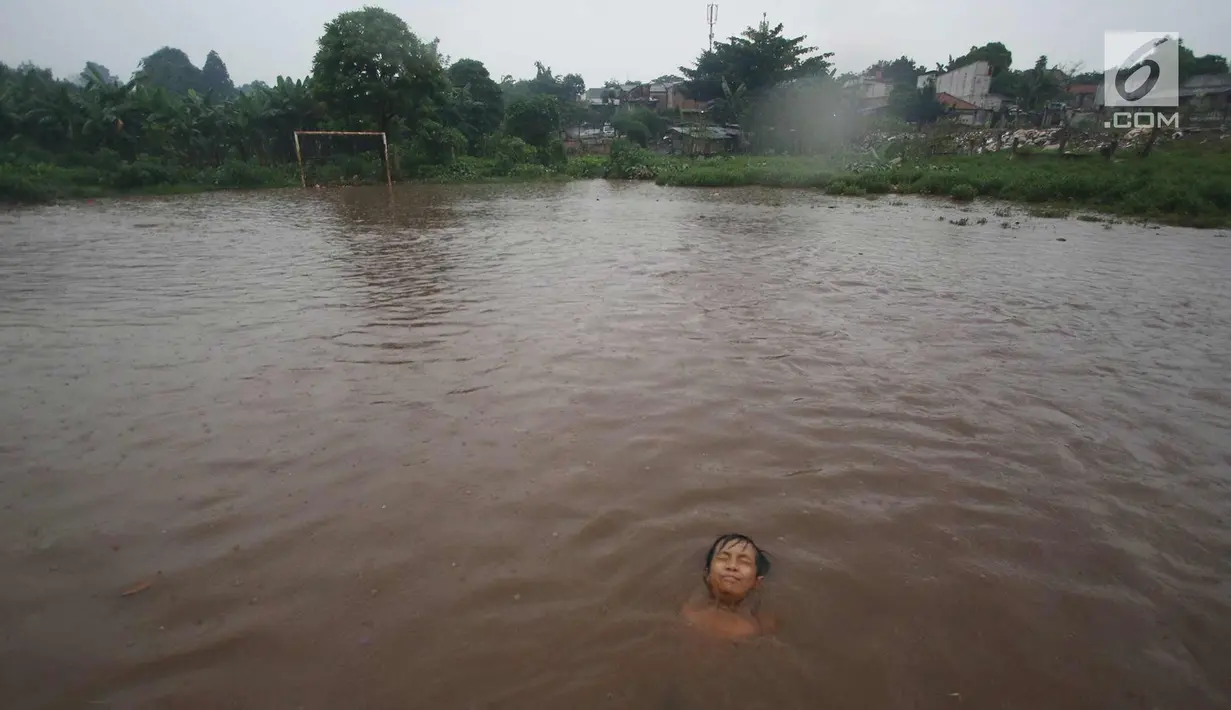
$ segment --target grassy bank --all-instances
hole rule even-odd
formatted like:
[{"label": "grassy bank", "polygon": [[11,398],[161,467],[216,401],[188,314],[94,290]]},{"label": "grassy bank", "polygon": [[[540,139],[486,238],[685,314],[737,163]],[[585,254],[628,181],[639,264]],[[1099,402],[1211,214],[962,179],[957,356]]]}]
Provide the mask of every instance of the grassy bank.
[{"label": "grassy bank", "polygon": [[[1231,226],[1231,139],[1214,143],[1188,144],[1178,141],[1155,150],[1147,159],[1126,151],[1111,162],[1097,156],[1074,158],[1047,153],[988,153],[979,155],[939,157],[907,164],[862,163],[836,158],[742,156],[701,158],[661,156],[627,144],[618,144],[610,156],[577,156],[558,166],[512,162],[507,159],[461,158],[447,165],[398,166],[395,179],[444,183],[586,179],[654,180],[660,185],[719,187],[751,185],[819,189],[835,195],[917,194],[967,200],[983,197],[1029,204],[1039,213],[1064,214],[1072,210],[1096,211],[1125,218],[1196,227]],[[189,170],[151,160],[124,162],[102,154],[79,160],[77,164],[0,162],[0,201],[30,203],[120,194],[176,193],[235,188],[288,187],[300,184],[296,165],[265,166],[233,159],[213,168]],[[308,180],[325,184],[359,184],[384,182],[383,168],[366,157],[359,162],[318,165]]]},{"label": "grassy bank", "polygon": [[227,161],[216,167],[201,169],[187,169],[173,164],[151,160],[124,161],[112,160],[107,156],[77,156],[76,161],[50,162],[18,161],[0,162],[0,202],[33,204],[53,202],[61,199],[90,198],[121,194],[169,194],[240,188],[284,187],[299,184],[298,172],[291,166],[262,166],[253,162]]},{"label": "grassy bank", "polygon": [[659,159],[653,168],[657,183],[666,185],[720,187],[724,186],[755,185],[820,188],[831,194],[856,195],[888,193],[934,195],[963,200],[985,197],[1049,207],[1055,215],[1071,210],[1089,210],[1124,217],[1184,226],[1215,227],[1231,225],[1231,139],[1212,146],[1172,144],[1145,158],[1130,153],[1109,161],[1097,156],[1073,158],[1049,153],[1011,154],[1007,152],[934,158],[914,164],[843,166],[809,159],[736,157],[703,160]]},{"label": "grassy bank", "polygon": [[[301,184],[298,166],[293,164],[262,165],[253,161],[228,160],[216,167],[195,169],[155,160],[120,161],[106,156],[76,156],[74,161],[0,160],[0,204],[44,204],[69,199],[97,198],[108,196],[191,193],[216,190],[296,187]],[[450,183],[504,181],[566,180],[572,178],[602,178],[605,174],[607,158],[577,158],[554,168],[535,163],[513,163],[507,160],[465,157],[446,165],[399,165],[392,176],[396,182],[415,181]],[[308,184],[337,185],[383,184],[387,180],[380,160],[361,159],[311,166],[307,179]]]}]

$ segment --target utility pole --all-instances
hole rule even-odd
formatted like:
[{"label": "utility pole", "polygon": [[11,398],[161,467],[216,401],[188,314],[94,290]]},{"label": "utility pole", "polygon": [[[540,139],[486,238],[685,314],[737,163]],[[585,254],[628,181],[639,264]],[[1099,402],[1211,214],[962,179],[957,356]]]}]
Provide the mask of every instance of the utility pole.
[{"label": "utility pole", "polygon": [[717,20],[718,10],[718,4],[709,4],[707,7],[707,21],[709,28],[709,47],[712,52],[714,41],[714,34],[713,27]]}]

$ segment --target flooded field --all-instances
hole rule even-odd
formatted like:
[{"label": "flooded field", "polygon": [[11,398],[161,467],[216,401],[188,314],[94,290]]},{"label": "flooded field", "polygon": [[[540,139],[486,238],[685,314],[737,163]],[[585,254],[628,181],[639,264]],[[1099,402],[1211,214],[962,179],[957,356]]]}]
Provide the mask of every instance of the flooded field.
[{"label": "flooded field", "polygon": [[[1001,217],[940,202],[837,199],[807,191],[671,189],[596,181],[548,185],[279,191],[117,201],[0,213],[0,707],[23,708],[640,708],[670,710],[733,708],[1227,708],[1231,697],[1231,240],[1193,231]],[[748,532],[775,557],[765,599],[783,621],[778,636],[735,646],[698,639],[679,623],[679,605],[699,585],[703,552],[717,533]]]}]

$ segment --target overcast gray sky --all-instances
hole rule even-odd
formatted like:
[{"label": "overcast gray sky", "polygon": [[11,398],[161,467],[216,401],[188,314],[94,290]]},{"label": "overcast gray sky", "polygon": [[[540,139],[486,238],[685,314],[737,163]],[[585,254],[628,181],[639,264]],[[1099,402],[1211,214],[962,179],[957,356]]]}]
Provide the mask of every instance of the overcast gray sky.
[{"label": "overcast gray sky", "polygon": [[[1002,41],[1013,52],[1014,68],[1026,68],[1041,53],[1060,64],[1083,62],[1086,70],[1102,69],[1102,32],[1106,30],[1177,31],[1197,53],[1231,54],[1231,2],[1220,0],[1044,0],[993,3],[966,1],[870,0],[819,2],[812,0],[720,0],[715,35],[722,39],[767,16],[771,23],[782,22],[791,35],[806,34],[810,44],[834,53],[839,72],[861,70],[876,60],[906,54],[929,66],[989,41]],[[64,77],[77,74],[87,60],[99,62],[126,80],[142,57],[165,45],[182,48],[199,67],[210,49],[219,51],[237,85],[256,79],[271,81],[278,75],[306,76],[322,26],[336,15],[366,3],[349,0],[0,0],[0,61],[13,65],[27,59]],[[609,3],[550,0],[388,0],[370,3],[397,13],[423,38],[440,37],[442,52],[454,59],[470,57],[484,62],[494,77],[533,75],[533,61],[542,61],[559,74],[577,72],[593,87],[610,78],[646,80],[691,63],[707,43],[706,0],[625,0]]]}]

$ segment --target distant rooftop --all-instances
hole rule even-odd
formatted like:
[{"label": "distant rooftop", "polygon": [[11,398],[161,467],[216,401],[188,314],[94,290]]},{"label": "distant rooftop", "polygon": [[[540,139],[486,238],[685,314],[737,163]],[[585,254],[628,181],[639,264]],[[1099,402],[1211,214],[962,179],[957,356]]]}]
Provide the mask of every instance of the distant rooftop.
[{"label": "distant rooftop", "polygon": [[738,137],[741,133],[740,129],[728,126],[695,126],[685,125],[669,127],[669,131],[695,138],[706,138],[716,140],[720,140],[734,137]]},{"label": "distant rooftop", "polygon": [[975,104],[964,100],[945,92],[940,92],[936,94],[936,100],[940,103],[955,109],[964,110],[974,110],[978,108]]}]

